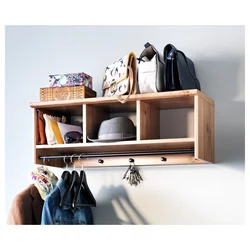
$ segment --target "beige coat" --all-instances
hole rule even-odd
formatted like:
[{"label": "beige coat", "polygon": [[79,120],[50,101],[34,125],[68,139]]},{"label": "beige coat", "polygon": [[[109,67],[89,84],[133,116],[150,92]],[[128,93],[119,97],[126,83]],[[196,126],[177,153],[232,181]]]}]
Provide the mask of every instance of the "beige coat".
[{"label": "beige coat", "polygon": [[37,189],[34,185],[35,184],[32,184],[15,196],[11,205],[11,207],[9,211],[7,222],[7,224],[12,225],[22,225],[41,224],[41,217],[44,201],[41,197]]}]

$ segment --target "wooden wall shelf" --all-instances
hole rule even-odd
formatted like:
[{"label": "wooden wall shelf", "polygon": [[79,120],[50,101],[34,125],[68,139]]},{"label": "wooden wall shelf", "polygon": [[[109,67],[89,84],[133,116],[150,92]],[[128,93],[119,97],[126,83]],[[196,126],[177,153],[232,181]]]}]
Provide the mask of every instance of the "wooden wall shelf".
[{"label": "wooden wall shelf", "polygon": [[[153,155],[133,156],[136,165],[152,165],[183,164],[214,163],[214,101],[198,90],[186,90],[184,91],[179,91],[131,95],[127,103],[123,104],[117,101],[116,97],[105,97],[89,98],[78,100],[57,101],[45,102],[34,102],[30,103],[30,107],[34,109],[34,126],[36,129],[36,119],[37,109],[73,116],[78,116],[82,119],[83,143],[47,145],[36,145],[34,139],[34,146],[35,156],[34,163],[39,164],[43,164],[42,156],[56,156],[74,154],[88,154],[99,153],[104,154],[113,153],[136,152],[159,152],[159,156]],[[117,115],[125,116],[132,115],[136,126],[136,140],[107,143],[96,143],[88,142],[86,137],[90,133],[97,131],[102,121],[108,119]],[[180,109],[192,109],[194,114],[193,123],[193,136],[185,138],[161,138],[160,132],[161,128],[160,119],[161,111]],[[100,164],[97,157],[87,158],[82,161],[86,167],[107,166],[120,166],[129,165],[128,160],[129,156],[116,156],[114,157],[105,157],[104,163]],[[50,159],[50,165],[60,167],[64,167],[63,159]],[[192,150],[194,153],[172,154],[168,154],[167,151]],[[159,160],[163,156],[168,160],[164,162]],[[162,155],[161,152],[167,152]],[[77,167],[80,164],[76,163]]]}]

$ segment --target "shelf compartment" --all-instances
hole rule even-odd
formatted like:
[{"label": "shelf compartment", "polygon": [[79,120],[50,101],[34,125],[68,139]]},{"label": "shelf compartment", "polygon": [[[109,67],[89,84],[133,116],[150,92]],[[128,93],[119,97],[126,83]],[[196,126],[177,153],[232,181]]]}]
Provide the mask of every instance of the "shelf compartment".
[{"label": "shelf compartment", "polygon": [[68,116],[82,116],[82,105],[76,105],[72,106],[71,105],[67,106],[54,106],[56,107],[50,106],[45,106],[37,107],[37,109],[39,109],[46,112],[46,111],[52,113]]},{"label": "shelf compartment", "polygon": [[120,103],[109,103],[99,104],[101,103],[93,104],[84,104],[83,107],[83,123],[86,124],[83,131],[83,142],[86,143],[92,143],[87,141],[87,135],[92,134],[97,136],[99,128],[102,122],[109,119],[120,116],[130,118],[133,122],[136,127],[136,102],[128,102],[124,104]]},{"label": "shelf compartment", "polygon": [[172,109],[172,102],[169,107],[165,101],[163,106],[159,100],[155,102],[151,101],[137,101],[137,125],[138,135],[137,140],[158,139],[183,138],[194,138],[194,97],[189,97],[190,106],[184,107],[182,105],[178,106],[179,108]]}]

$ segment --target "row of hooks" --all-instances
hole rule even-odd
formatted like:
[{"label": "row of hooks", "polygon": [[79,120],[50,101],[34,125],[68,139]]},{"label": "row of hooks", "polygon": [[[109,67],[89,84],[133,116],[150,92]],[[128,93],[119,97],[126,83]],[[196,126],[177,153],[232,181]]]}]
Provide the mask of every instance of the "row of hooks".
[{"label": "row of hooks", "polygon": [[66,155],[59,155],[43,156],[39,156],[38,159],[43,159],[43,163],[47,159],[55,159],[55,160],[59,159],[63,159],[63,160],[66,165],[66,159],[68,158],[70,159],[70,163],[73,163],[73,158],[78,158],[78,161],[81,162],[81,158],[86,158],[84,159],[93,158],[98,158],[98,160],[97,160],[99,164],[104,164],[104,159],[107,157],[127,156],[129,156],[128,162],[132,162],[135,160],[130,156],[142,156],[159,155],[160,157],[160,161],[165,162],[167,161],[167,158],[162,156],[168,154],[168,155],[173,154],[193,154],[195,150],[179,150],[177,151],[165,151],[139,152],[133,152],[119,153],[115,153],[95,154],[89,154],[83,153],[79,155],[78,154]]},{"label": "row of hooks", "polygon": [[[127,180],[130,185],[132,186],[132,185],[136,186],[143,180],[138,170],[135,165],[135,161],[133,158],[129,158],[129,166],[122,178],[123,179]],[[78,160],[81,164],[82,170],[84,165],[82,161],[81,160],[81,156],[84,154],[80,154],[78,157],[77,154],[74,154],[70,156],[70,160],[69,164],[67,163],[66,158],[67,157],[69,157],[69,155],[65,155],[63,158],[64,164],[65,162],[66,169],[66,171],[70,163],[71,164],[72,164],[75,171],[75,165],[73,159],[73,158],[77,156]],[[45,165],[46,156],[43,159],[43,164]],[[99,163],[103,163],[103,160],[101,159],[98,160]],[[165,158],[164,156],[163,158]]]},{"label": "row of hooks", "polygon": [[[83,153],[78,156],[76,155],[78,154],[74,154],[70,156],[71,155],[67,155],[63,156],[63,160],[66,166],[68,166],[68,163],[66,162],[66,158],[69,158],[70,160],[70,164],[74,164],[73,158],[77,156],[79,162],[83,165],[81,159],[82,155],[85,155]],[[44,166],[46,162],[46,158],[49,162],[50,158],[51,157],[42,157]],[[133,163],[136,161],[132,158],[130,158],[128,159],[129,163]],[[98,159],[98,163],[103,164],[104,162],[104,160],[102,159]],[[166,161],[166,157],[161,157],[161,161]]]}]

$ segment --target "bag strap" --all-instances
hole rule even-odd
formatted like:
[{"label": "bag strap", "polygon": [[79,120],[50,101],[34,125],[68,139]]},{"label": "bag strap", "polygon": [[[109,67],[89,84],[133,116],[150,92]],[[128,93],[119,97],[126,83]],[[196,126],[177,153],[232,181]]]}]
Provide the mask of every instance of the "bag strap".
[{"label": "bag strap", "polygon": [[132,66],[128,66],[129,75],[128,79],[130,84],[130,89],[128,95],[124,98],[122,98],[122,95],[118,95],[116,96],[119,102],[124,103],[122,104],[126,103],[130,96],[134,90],[134,85],[133,87],[134,82],[133,77],[133,71],[131,67]]}]

